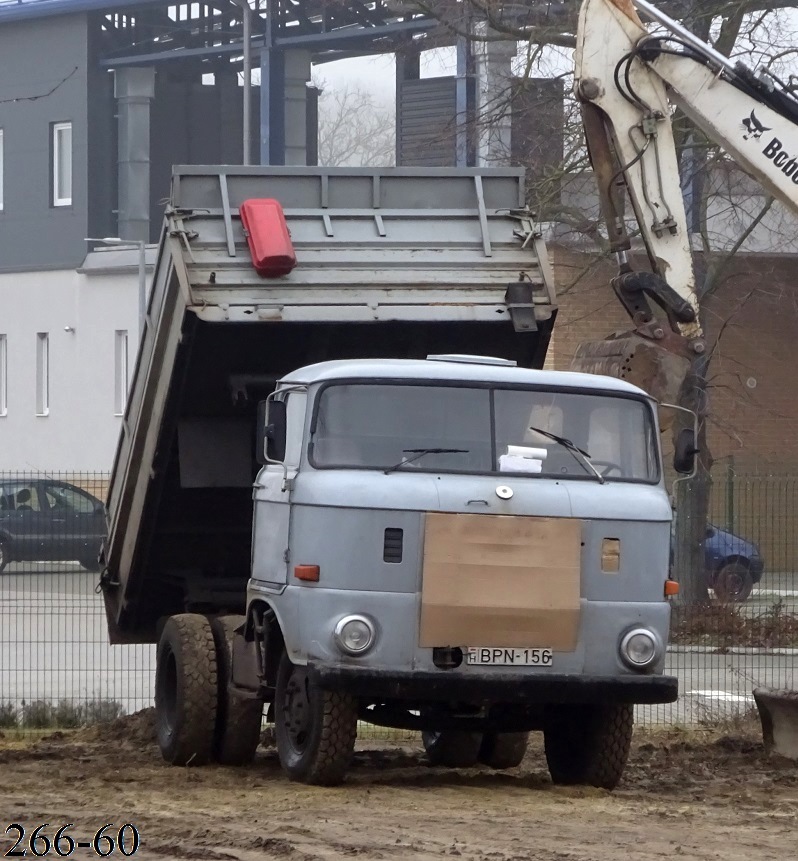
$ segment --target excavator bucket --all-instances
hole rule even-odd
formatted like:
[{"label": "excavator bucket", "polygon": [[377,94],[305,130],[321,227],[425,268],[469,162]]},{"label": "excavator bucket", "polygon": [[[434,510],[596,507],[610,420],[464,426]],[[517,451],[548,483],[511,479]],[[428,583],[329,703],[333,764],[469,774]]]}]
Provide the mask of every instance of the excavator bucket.
[{"label": "excavator bucket", "polygon": [[759,712],[763,733],[763,741],[766,750],[798,761],[798,691],[762,688],[753,689],[753,695]]},{"label": "excavator bucket", "polygon": [[661,403],[672,403],[677,400],[681,386],[690,368],[691,361],[687,354],[684,341],[677,335],[666,332],[659,341],[643,337],[634,332],[616,333],[605,340],[584,342],[578,346],[570,368],[575,371],[605,375],[625,380],[641,388]]}]

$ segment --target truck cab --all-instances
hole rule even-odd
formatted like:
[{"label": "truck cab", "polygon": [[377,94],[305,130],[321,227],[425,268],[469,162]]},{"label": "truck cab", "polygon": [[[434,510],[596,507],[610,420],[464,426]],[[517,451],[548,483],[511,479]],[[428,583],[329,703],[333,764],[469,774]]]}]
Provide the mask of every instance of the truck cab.
[{"label": "truck cab", "polygon": [[614,785],[623,769],[632,725],[632,704],[673,701],[677,681],[662,675],[670,612],[666,595],[671,509],[663,481],[656,404],[641,390],[613,378],[518,368],[511,360],[446,354],[422,360],[360,360],[324,362],[299,369],[279,380],[260,428],[264,464],[255,481],[251,577],[247,592],[247,625],[240,636],[250,641],[259,682],[249,686],[273,704],[279,756],[290,775],[302,780],[342,775],[345,765],[320,751],[333,701],[337,728],[348,722],[353,742],[356,720],[421,730],[430,758],[444,765],[518,764],[530,730],[543,730],[554,779]]}]

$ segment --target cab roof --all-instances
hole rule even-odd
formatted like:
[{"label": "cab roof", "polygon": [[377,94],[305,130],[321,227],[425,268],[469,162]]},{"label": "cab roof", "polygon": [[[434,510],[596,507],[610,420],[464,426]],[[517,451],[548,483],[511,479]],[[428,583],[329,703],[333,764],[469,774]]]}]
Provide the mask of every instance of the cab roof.
[{"label": "cab roof", "polygon": [[491,383],[591,390],[641,396],[651,399],[645,391],[629,383],[609,376],[565,371],[551,371],[522,368],[504,360],[481,356],[439,356],[423,360],[409,359],[365,359],[325,361],[300,368],[281,378],[280,385],[312,384],[341,380],[386,379]]}]

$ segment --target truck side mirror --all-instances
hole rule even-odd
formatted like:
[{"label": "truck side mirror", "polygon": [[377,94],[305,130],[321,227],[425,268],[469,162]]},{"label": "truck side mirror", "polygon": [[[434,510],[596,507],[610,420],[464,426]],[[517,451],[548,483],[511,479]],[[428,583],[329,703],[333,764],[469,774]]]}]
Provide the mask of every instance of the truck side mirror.
[{"label": "truck side mirror", "polygon": [[272,401],[261,401],[258,406],[256,449],[256,455],[258,463],[263,465],[269,462],[281,462],[285,459],[286,441],[286,401],[270,400]]},{"label": "truck side mirror", "polygon": [[681,474],[688,474],[692,473],[695,467],[695,456],[699,450],[696,446],[696,439],[694,430],[691,428],[684,428],[680,430],[676,439],[673,463],[674,470]]}]

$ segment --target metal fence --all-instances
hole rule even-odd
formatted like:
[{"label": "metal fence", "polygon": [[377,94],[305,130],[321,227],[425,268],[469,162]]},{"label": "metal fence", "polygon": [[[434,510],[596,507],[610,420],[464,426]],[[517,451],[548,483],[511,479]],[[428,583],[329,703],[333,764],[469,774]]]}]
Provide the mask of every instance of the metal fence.
[{"label": "metal fence", "polygon": [[[103,599],[97,591],[96,557],[104,527],[102,504],[109,475],[102,473],[0,473],[0,730],[32,731],[52,727],[73,727],[151,706],[155,657],[153,646],[108,646]],[[706,538],[704,575],[709,585],[718,566],[753,559],[755,544],[764,561],[761,577],[754,575],[750,595],[743,601],[720,600],[710,587],[707,601],[699,606],[676,606],[666,671],[680,677],[680,699],[675,705],[639,708],[639,721],[688,723],[735,717],[753,708],[751,689],[758,686],[795,688],[798,663],[798,569],[795,534],[798,519],[798,476],[742,476],[723,466],[714,475],[710,521],[715,531]]]},{"label": "metal fence", "polygon": [[20,471],[0,473],[0,730],[71,727],[129,713],[152,704],[153,647],[137,646],[109,647],[102,598],[97,592],[98,574],[97,556],[105,530],[103,504],[108,482],[108,473],[36,473]]}]

